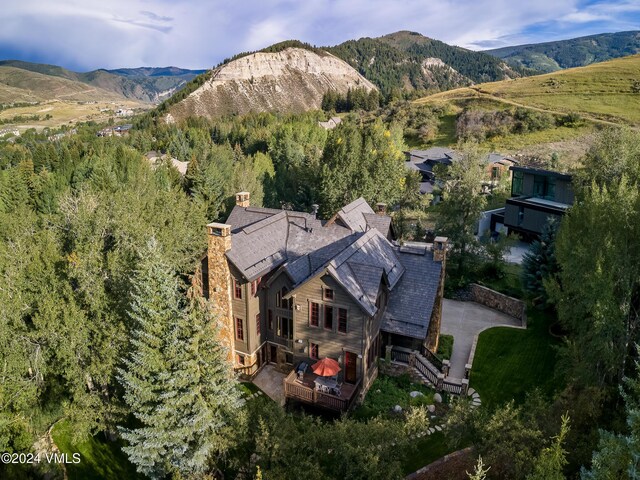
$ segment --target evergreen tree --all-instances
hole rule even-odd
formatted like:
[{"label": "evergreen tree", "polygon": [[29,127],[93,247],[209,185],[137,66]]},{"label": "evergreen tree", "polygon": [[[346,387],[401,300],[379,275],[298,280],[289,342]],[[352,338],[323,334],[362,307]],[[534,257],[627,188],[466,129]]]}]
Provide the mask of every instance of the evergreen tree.
[{"label": "evergreen tree", "polygon": [[559,273],[559,267],[555,255],[555,241],[558,228],[558,221],[550,216],[542,231],[539,239],[532,242],[528,252],[524,255],[522,265],[522,278],[524,287],[530,294],[533,298],[534,302],[544,304],[548,303],[548,295],[545,287],[545,283],[554,278]]},{"label": "evergreen tree", "polygon": [[172,330],[167,350],[172,364],[168,389],[162,397],[165,411],[169,413],[171,421],[172,442],[168,457],[170,464],[183,474],[194,475],[202,474],[215,459],[226,452],[233,444],[232,440],[235,436],[242,421],[240,390],[237,385],[227,351],[217,340],[217,332],[207,307],[194,298],[186,314],[179,316]]},{"label": "evergreen tree", "polygon": [[553,442],[550,446],[543,449],[534,467],[533,473],[527,476],[527,480],[565,480],[563,470],[567,463],[566,456],[567,452],[563,449],[563,444],[569,432],[569,420],[568,416],[563,416],[561,427],[559,434],[553,438]]},{"label": "evergreen tree", "polygon": [[[640,381],[637,377],[633,379],[625,378],[626,391],[621,389],[622,395],[625,403],[627,431],[623,433],[616,433],[605,431],[600,431],[600,440],[598,446],[598,450],[593,453],[591,469],[582,469],[581,476],[582,480],[595,480],[626,479],[635,480],[640,479]],[[636,363],[636,372],[640,371]]]},{"label": "evergreen tree", "polygon": [[120,380],[125,390],[125,400],[140,426],[120,429],[129,445],[123,448],[140,472],[157,479],[173,472],[188,476],[203,474],[211,467],[216,455],[224,453],[231,445],[231,439],[239,418],[240,396],[226,353],[216,339],[216,330],[206,308],[193,299],[187,310],[182,308],[176,280],[172,272],[163,261],[156,243],[151,241],[133,285],[131,317],[135,324],[132,342],[132,351],[120,372]]},{"label": "evergreen tree", "polygon": [[467,476],[469,477],[469,480],[485,480],[487,474],[491,467],[486,467],[483,461],[482,456],[479,456],[473,472],[471,473],[467,472]]},{"label": "evergreen tree", "polygon": [[176,280],[171,270],[163,263],[157,243],[153,240],[142,254],[143,258],[134,280],[130,314],[133,325],[131,345],[132,351],[124,361],[124,368],[119,371],[119,379],[125,391],[124,399],[140,426],[132,428],[121,428],[122,435],[129,445],[122,448],[139,471],[153,478],[161,478],[169,472],[169,450],[173,444],[172,433],[169,429],[173,422],[173,417],[177,412],[166,411],[163,399],[170,387],[171,373],[171,359],[166,348],[173,328],[180,315],[180,305]]}]

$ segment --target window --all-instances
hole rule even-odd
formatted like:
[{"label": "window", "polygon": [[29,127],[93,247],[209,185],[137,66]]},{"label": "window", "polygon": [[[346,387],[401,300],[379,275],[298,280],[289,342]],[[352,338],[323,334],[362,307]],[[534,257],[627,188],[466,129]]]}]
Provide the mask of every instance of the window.
[{"label": "window", "polygon": [[293,339],[293,320],[290,318],[277,316],[276,319],[277,326],[277,330],[276,334],[281,337],[287,339]]},{"label": "window", "polygon": [[319,323],[319,307],[320,307],[318,303],[313,303],[313,301],[310,305],[310,326],[318,327]]},{"label": "window", "polygon": [[319,345],[314,343],[311,343],[310,346],[310,358],[315,359],[319,359]]},{"label": "window", "polygon": [[523,181],[524,173],[520,171],[513,172],[512,186],[511,195],[516,196],[522,195],[523,189]]},{"label": "window", "polygon": [[259,279],[252,281],[251,284],[251,295],[254,296],[256,295],[258,287]]},{"label": "window", "polygon": [[284,286],[281,291],[281,304],[282,308],[288,309],[292,309],[293,299],[286,299],[284,298],[288,292],[288,289]]},{"label": "window", "polygon": [[285,363],[292,365],[293,363],[293,354],[289,352],[285,352]]},{"label": "window", "polygon": [[343,308],[339,308],[338,311],[338,331],[342,333],[347,333],[347,310]]},{"label": "window", "polygon": [[273,329],[273,316],[272,311],[270,308],[268,311],[268,328],[271,332]]},{"label": "window", "polygon": [[324,309],[324,328],[330,330],[334,329],[333,328],[333,307],[329,306],[325,306]]},{"label": "window", "polygon": [[245,365],[245,356],[240,354],[237,354],[237,363],[240,365]]},{"label": "window", "polygon": [[524,206],[519,206],[518,213],[517,221],[517,225],[520,226],[523,224],[524,220]]},{"label": "window", "polygon": [[240,283],[234,278],[233,282],[234,284],[234,295],[236,299],[242,299],[242,287]]},{"label": "window", "polygon": [[259,336],[261,332],[261,316],[259,312],[257,315],[256,313],[256,335],[258,335]]},{"label": "window", "polygon": [[548,199],[553,200],[555,196],[555,178],[537,175],[534,178],[534,185],[533,196],[539,198]]},{"label": "window", "polygon": [[281,292],[279,291],[277,292],[276,293],[276,307],[281,307]]},{"label": "window", "polygon": [[243,321],[240,317],[236,318],[236,339],[240,341],[244,341]]},{"label": "window", "polygon": [[334,291],[333,289],[325,288],[324,291],[324,299],[327,300],[333,300],[334,298]]}]

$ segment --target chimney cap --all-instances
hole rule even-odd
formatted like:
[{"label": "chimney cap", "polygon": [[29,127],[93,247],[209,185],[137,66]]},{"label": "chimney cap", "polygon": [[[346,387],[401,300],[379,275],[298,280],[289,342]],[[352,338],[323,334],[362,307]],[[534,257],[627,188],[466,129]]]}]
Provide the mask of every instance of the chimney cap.
[{"label": "chimney cap", "polygon": [[225,237],[231,235],[231,225],[215,222],[207,224],[207,230],[210,235]]}]

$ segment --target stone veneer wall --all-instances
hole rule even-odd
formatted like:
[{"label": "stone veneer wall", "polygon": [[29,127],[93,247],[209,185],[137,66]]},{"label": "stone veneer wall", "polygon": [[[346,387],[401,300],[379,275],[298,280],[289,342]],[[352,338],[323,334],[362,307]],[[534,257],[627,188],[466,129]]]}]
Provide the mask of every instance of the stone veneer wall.
[{"label": "stone veneer wall", "polygon": [[437,294],[435,299],[428,329],[427,337],[424,344],[425,348],[433,353],[436,353],[438,348],[441,325],[442,305],[444,292],[445,272],[446,262],[442,262],[442,267]]},{"label": "stone veneer wall", "polygon": [[225,253],[231,248],[231,238],[230,234],[226,236],[217,236],[209,234],[207,254],[208,262],[209,288],[209,298],[213,306],[214,313],[218,321],[219,333],[220,340],[225,344],[228,345],[229,359],[235,366],[234,349],[234,330],[231,293],[231,276]]},{"label": "stone veneer wall", "polygon": [[526,328],[526,304],[522,301],[477,284],[470,284],[471,299],[475,302],[494,309],[518,319],[522,321],[522,326]]}]

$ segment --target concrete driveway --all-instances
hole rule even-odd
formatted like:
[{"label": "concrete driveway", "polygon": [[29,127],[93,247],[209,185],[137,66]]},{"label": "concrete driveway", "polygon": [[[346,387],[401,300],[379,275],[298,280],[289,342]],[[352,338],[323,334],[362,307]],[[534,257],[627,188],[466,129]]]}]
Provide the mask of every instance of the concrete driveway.
[{"label": "concrete driveway", "polygon": [[465,369],[473,343],[474,337],[484,330],[497,326],[521,327],[520,320],[474,302],[466,302],[443,299],[441,333],[454,336],[454,342],[449,376],[458,379],[464,378]]}]

